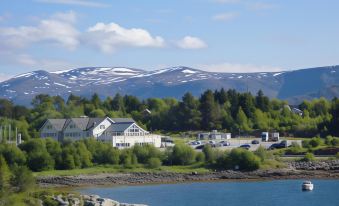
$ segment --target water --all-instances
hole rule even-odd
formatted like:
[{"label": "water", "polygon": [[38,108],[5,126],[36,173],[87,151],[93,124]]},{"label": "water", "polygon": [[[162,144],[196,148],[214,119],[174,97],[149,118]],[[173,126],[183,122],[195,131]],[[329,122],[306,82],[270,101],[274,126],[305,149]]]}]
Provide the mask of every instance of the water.
[{"label": "water", "polygon": [[311,180],[315,187],[314,191],[306,192],[302,192],[301,189],[302,180],[278,180],[276,181],[240,182],[221,182],[172,184],[133,186],[124,186],[104,188],[86,188],[79,191],[84,194],[96,194],[102,197],[113,199],[121,202],[145,204],[152,206],[221,206],[225,205],[230,206],[317,206],[339,206],[339,180]]}]

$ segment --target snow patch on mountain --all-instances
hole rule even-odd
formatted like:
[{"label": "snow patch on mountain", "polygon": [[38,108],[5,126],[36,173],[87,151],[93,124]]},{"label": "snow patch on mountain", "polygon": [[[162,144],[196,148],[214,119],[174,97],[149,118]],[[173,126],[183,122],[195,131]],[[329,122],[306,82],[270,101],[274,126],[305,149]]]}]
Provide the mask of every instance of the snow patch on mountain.
[{"label": "snow patch on mountain", "polygon": [[196,71],[188,70],[190,69],[186,69],[181,72],[185,73],[192,74],[198,73]]}]

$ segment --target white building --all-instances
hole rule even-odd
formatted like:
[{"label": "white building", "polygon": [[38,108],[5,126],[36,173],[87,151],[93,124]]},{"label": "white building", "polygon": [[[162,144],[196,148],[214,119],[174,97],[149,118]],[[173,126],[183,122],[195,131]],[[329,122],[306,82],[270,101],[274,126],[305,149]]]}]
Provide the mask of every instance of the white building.
[{"label": "white building", "polygon": [[199,140],[210,139],[216,140],[225,139],[231,139],[231,133],[223,133],[217,131],[217,130],[213,130],[210,132],[204,133],[200,133],[198,134],[198,138]]},{"label": "white building", "polygon": [[81,118],[59,119],[47,119],[43,125],[39,130],[41,138],[45,138],[50,137],[56,139],[54,140],[63,141],[64,139],[79,140],[84,139],[92,137],[99,141],[108,142],[114,147],[123,148],[131,147],[136,144],[142,145],[147,144],[152,144],[156,147],[161,147],[161,136],[152,134],[146,131],[136,124],[134,120],[130,118],[93,118],[83,117]]}]

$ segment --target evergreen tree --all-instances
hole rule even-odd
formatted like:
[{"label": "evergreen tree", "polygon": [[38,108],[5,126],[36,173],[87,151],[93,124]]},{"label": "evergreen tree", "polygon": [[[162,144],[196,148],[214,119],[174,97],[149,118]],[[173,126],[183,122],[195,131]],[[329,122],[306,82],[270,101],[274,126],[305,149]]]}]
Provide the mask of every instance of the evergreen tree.
[{"label": "evergreen tree", "polygon": [[197,101],[191,93],[186,93],[183,97],[182,102],[179,103],[178,110],[178,120],[180,121],[181,129],[184,130],[194,130],[199,129],[200,126],[201,116],[199,109],[199,101]]},{"label": "evergreen tree", "polygon": [[200,101],[200,111],[202,116],[201,127],[204,129],[208,130],[215,129],[219,129],[221,126],[219,119],[220,115],[218,112],[218,108],[214,98],[213,92],[210,90],[208,90],[201,96]]}]

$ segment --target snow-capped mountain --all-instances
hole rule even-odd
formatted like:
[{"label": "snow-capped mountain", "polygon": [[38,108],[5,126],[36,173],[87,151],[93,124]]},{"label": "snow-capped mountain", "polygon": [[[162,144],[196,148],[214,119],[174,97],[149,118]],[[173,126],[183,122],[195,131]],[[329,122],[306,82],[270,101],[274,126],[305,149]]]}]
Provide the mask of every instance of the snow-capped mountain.
[{"label": "snow-capped mountain", "polygon": [[196,69],[185,67],[174,67],[152,71],[147,71],[138,69],[121,67],[91,67],[52,72],[40,70],[19,75],[0,84],[0,98],[5,98],[10,99],[17,103],[27,105],[31,102],[32,98],[38,94],[59,95],[66,98],[72,93],[78,95],[89,97],[96,92],[102,97],[112,96],[118,93],[135,95],[142,98],[153,97],[170,97],[181,98],[184,93],[189,91],[197,96],[207,89],[233,88],[241,92],[248,91],[255,93],[261,88],[267,96],[291,100],[294,102],[299,102],[301,98],[306,99],[323,96],[331,98],[339,95],[339,66],[326,67],[282,72],[240,73],[224,73],[208,72]]}]

